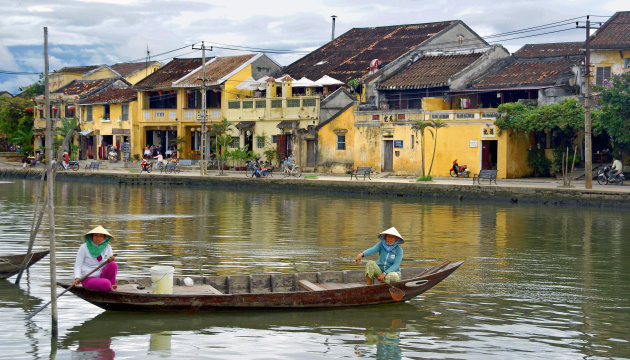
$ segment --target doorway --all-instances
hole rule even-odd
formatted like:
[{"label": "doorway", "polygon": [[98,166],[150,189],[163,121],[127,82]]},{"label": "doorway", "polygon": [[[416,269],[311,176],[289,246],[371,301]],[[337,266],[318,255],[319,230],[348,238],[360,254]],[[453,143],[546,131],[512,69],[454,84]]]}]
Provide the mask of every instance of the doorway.
[{"label": "doorway", "polygon": [[480,169],[484,170],[488,169],[489,170],[497,170],[497,148],[498,140],[481,140],[481,165]]},{"label": "doorway", "polygon": [[316,163],[316,144],[315,140],[307,140],[307,157],[306,166],[309,167],[315,167]]},{"label": "doorway", "polygon": [[384,140],[383,143],[383,152],[382,159],[383,157],[382,168],[382,172],[392,172],[393,170],[393,140]]}]

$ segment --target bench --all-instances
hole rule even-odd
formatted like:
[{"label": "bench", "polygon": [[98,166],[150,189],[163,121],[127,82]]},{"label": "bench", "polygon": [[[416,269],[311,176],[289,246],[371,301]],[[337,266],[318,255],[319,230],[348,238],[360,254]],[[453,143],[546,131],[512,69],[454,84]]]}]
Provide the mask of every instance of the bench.
[{"label": "bench", "polygon": [[160,173],[164,172],[169,173],[179,173],[180,171],[180,169],[177,163],[173,162],[169,162],[163,167],[161,167],[160,172]]},{"label": "bench", "polygon": [[350,174],[352,179],[353,175],[358,181],[358,176],[363,175],[365,181],[366,175],[371,181],[370,173],[371,175],[371,167],[364,167],[358,166],[355,172]]},{"label": "bench", "polygon": [[91,171],[98,170],[100,166],[100,162],[98,161],[93,161],[88,164],[86,164],[85,169],[86,171],[89,170]]},{"label": "bench", "polygon": [[473,174],[473,183],[474,185],[475,181],[479,184],[481,179],[488,179],[490,184],[491,184],[493,180],[496,186],[497,182],[496,184],[496,178],[498,170],[479,170],[481,171],[477,174]]},{"label": "bench", "polygon": [[326,290],[326,289],[309,281],[305,279],[303,279],[298,281],[299,285],[303,288],[309,291],[322,291]]}]

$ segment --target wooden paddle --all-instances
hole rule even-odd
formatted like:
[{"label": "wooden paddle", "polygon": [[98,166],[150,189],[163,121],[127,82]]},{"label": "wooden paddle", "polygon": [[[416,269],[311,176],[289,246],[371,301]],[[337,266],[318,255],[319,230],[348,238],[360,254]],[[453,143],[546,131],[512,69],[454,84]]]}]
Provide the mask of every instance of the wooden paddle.
[{"label": "wooden paddle", "polygon": [[394,300],[398,302],[406,295],[405,291],[394,286],[389,283],[385,282],[389,287],[389,291],[392,298]]},{"label": "wooden paddle", "polygon": [[[85,279],[107,264],[110,261],[105,261],[86,275],[81,278],[80,277],[79,283],[80,283]],[[53,300],[49,301],[38,309],[26,317],[25,316],[25,320],[29,320],[38,313],[40,312],[48,306],[52,301]],[[64,294],[69,290],[75,286],[71,285],[63,291],[57,295],[57,298],[61,297]],[[118,255],[113,253],[112,257],[116,257]]]}]

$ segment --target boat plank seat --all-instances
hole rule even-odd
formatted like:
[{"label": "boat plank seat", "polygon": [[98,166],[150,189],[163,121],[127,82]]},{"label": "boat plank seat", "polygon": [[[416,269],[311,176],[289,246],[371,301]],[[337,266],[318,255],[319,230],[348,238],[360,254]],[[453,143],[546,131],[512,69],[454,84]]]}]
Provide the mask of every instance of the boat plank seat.
[{"label": "boat plank seat", "polygon": [[196,294],[200,293],[216,295],[225,295],[223,293],[211,285],[207,284],[195,284],[189,287],[187,286],[174,286],[173,293],[180,294]]},{"label": "boat plank seat", "polygon": [[327,290],[327,289],[309,281],[305,279],[302,279],[298,281],[298,282],[301,287],[309,291],[322,291]]},{"label": "boat plank seat", "polygon": [[319,283],[315,285],[317,285],[327,290],[333,290],[340,289],[353,288],[365,286],[365,284],[359,283]]}]

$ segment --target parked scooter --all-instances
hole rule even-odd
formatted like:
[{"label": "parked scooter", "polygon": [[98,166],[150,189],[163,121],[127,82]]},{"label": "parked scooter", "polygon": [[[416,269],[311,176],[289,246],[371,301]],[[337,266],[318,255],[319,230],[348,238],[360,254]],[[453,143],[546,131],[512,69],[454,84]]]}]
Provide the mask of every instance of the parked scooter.
[{"label": "parked scooter", "polygon": [[144,158],[143,159],[140,165],[141,165],[141,174],[144,170],[145,171],[148,173],[150,173],[152,171],[152,167],[153,163],[150,159]]},{"label": "parked scooter", "polygon": [[623,185],[625,178],[623,172],[619,171],[613,175],[610,174],[610,166],[606,165],[603,169],[598,172],[597,181],[599,185],[612,184]]},{"label": "parked scooter", "polygon": [[470,173],[466,165],[459,166],[457,162],[457,158],[453,161],[453,165],[450,171],[450,175],[453,177],[469,177]]}]

